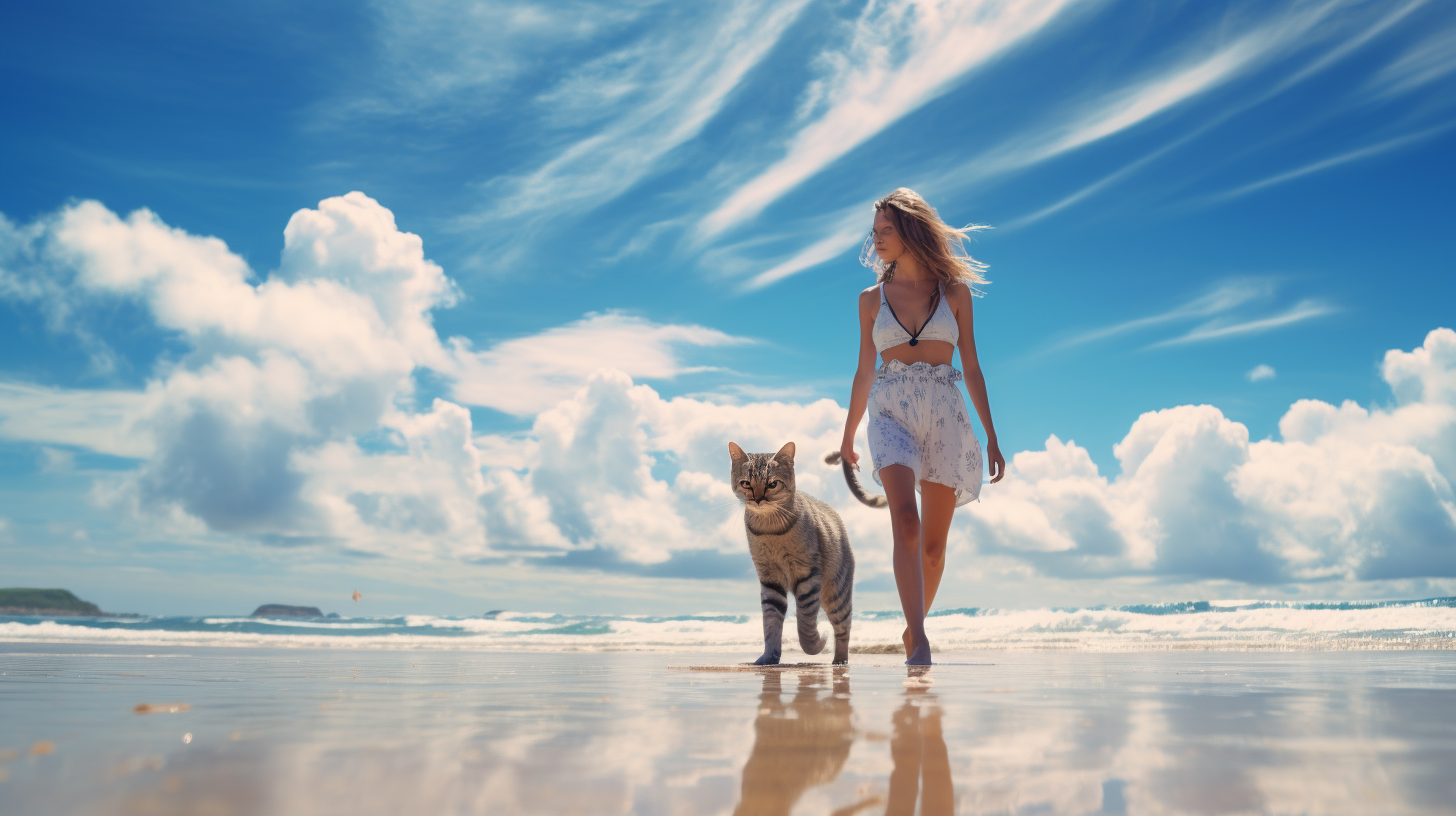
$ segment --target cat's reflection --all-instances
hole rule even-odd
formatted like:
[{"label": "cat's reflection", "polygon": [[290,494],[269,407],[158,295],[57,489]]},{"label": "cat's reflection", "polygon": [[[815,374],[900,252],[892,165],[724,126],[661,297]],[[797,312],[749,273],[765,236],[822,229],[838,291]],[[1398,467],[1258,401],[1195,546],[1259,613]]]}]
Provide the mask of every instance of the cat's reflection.
[{"label": "cat's reflection", "polygon": [[755,745],[743,772],[741,798],[735,814],[788,814],[807,788],[831,782],[839,774],[854,741],[847,669],[835,666],[830,676],[819,670],[799,672],[795,695],[785,704],[782,699],[782,670],[767,670],[763,672],[759,711],[755,724]]},{"label": "cat's reflection", "polygon": [[927,667],[910,667],[904,702],[892,717],[892,734],[890,742],[893,766],[890,779],[886,815],[914,814],[918,792],[923,816],[940,816],[954,813],[954,795],[948,756],[942,732],[942,715],[936,695],[930,693],[926,675]]},{"label": "cat's reflection", "polygon": [[[836,666],[829,675],[819,670],[798,672],[796,693],[786,704],[783,699],[783,670],[764,670],[753,750],[743,772],[741,798],[734,814],[788,814],[807,789],[832,781],[840,773],[854,741],[848,669]],[[890,748],[893,764],[886,800],[875,795],[835,811],[833,816],[847,816],[886,801],[886,816],[915,813],[918,798],[922,816],[941,816],[954,813],[954,795],[947,749],[942,734],[942,715],[936,695],[930,693],[926,667],[911,667],[902,705],[893,713]]]}]

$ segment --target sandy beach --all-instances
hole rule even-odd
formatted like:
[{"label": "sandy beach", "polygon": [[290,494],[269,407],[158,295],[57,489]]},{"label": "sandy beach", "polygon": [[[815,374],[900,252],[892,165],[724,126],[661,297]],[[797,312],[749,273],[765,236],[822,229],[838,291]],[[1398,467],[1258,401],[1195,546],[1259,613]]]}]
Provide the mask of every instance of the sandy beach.
[{"label": "sandy beach", "polygon": [[1449,651],[1075,653],[1039,651],[947,652],[925,676],[910,675],[889,656],[855,655],[846,670],[819,664],[745,670],[739,653],[687,653],[305,649],[6,643],[0,651],[0,812],[11,814],[251,814],[556,813],[568,814],[981,813],[1116,814],[1167,813],[1451,813],[1456,787],[1456,656]]}]

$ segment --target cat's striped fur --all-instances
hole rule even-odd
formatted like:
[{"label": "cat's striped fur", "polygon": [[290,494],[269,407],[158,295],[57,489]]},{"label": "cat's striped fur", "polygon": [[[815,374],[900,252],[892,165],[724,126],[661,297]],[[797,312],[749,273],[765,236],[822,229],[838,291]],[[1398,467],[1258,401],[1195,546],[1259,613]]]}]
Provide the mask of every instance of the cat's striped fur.
[{"label": "cat's striped fur", "polygon": [[795,489],[793,442],[787,444],[775,454],[746,454],[737,444],[729,442],[733,492],[745,503],[745,522],[750,554],[760,581],[765,650],[755,663],[762,665],[776,664],[780,661],[782,629],[791,592],[794,598],[800,646],[806,654],[818,654],[826,645],[817,628],[818,613],[822,605],[835,635],[834,663],[847,663],[851,621],[854,561],[845,528],[838,514],[827,504]]}]

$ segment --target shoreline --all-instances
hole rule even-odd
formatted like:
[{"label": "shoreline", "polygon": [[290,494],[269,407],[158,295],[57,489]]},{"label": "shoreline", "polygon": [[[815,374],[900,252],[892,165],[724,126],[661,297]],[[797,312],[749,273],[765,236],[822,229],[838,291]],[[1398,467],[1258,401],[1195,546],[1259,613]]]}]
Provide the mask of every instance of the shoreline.
[{"label": "shoreline", "polygon": [[[321,640],[307,636],[273,635],[241,636],[234,641],[224,642],[211,638],[168,637],[112,638],[82,636],[62,638],[0,636],[0,644],[154,646],[201,648],[366,650],[371,651],[416,650],[432,652],[525,653],[681,654],[697,650],[675,643],[645,643],[588,645],[572,642],[552,643],[548,642],[508,643],[478,640],[466,637],[423,639],[407,635]],[[971,651],[1022,653],[1055,653],[1096,655],[1182,653],[1257,653],[1300,654],[1387,652],[1456,652],[1456,639],[1444,636],[1405,640],[1282,641],[1224,640],[1160,642],[1089,643],[1083,642],[994,643],[959,642],[949,647],[932,643],[932,654]],[[900,644],[870,644],[850,647],[849,654],[869,657],[898,655],[904,651]],[[785,660],[792,656],[828,662],[826,655],[808,656],[784,644]],[[761,644],[744,646],[740,651],[751,661],[761,652]]]},{"label": "shoreline", "polygon": [[[762,628],[757,616],[716,614],[649,616],[503,612],[489,617],[456,618],[430,615],[285,619],[232,616],[152,617],[0,616],[0,643],[75,643],[202,647],[212,645],[257,648],[347,648],[473,651],[686,652],[708,650],[731,651],[755,658],[762,653]],[[1452,651],[1456,644],[1456,598],[1352,608],[1246,605],[1237,609],[1146,612],[1134,609],[951,610],[927,619],[927,631],[937,652],[976,650],[1096,653],[1180,652],[1273,652]],[[891,613],[868,611],[854,619],[850,651],[854,655],[900,654],[903,619]],[[785,656],[801,654],[793,635],[784,641]]]}]

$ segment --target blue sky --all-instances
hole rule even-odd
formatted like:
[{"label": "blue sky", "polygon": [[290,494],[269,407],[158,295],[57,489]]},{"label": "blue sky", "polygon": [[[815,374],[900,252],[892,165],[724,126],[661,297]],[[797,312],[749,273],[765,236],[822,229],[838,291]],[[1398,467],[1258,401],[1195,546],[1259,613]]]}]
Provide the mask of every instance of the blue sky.
[{"label": "blue sky", "polygon": [[[1041,2],[398,4],[29,4],[6,9],[0,50],[0,511],[4,585],[67,586],[110,609],[185,613],[238,611],[266,601],[317,603],[344,611],[469,613],[495,608],[647,612],[754,607],[726,483],[726,445],[833,447],[855,357],[854,293],[874,280],[854,259],[875,198],[902,184],[917,189],[951,222],[991,224],[973,247],[994,281],[977,305],[977,337],[1003,450],[1016,459],[1011,478],[957,516],[947,606],[1067,604],[1219,597],[1401,596],[1456,593],[1456,425],[1448,331],[1456,325],[1452,190],[1456,188],[1456,13],[1440,2],[1130,3],[1046,0]],[[891,608],[887,519],[851,502],[831,471],[803,459],[804,484],[842,508],[860,553],[862,607]],[[357,586],[369,603],[342,605]]]}]

